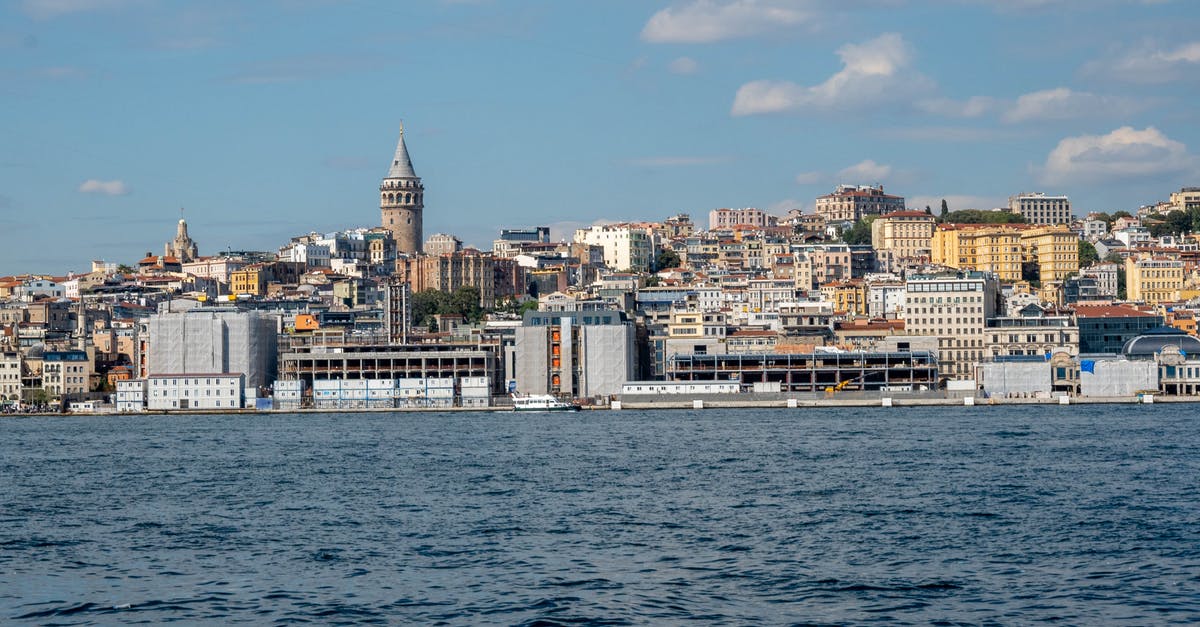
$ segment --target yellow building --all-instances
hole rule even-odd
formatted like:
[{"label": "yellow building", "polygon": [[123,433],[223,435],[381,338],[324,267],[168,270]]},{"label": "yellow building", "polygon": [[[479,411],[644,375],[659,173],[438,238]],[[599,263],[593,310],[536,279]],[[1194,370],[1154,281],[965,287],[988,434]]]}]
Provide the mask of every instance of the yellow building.
[{"label": "yellow building", "polygon": [[230,276],[230,291],[234,294],[244,294],[254,296],[261,296],[266,294],[266,287],[270,280],[270,273],[263,264],[255,264],[242,269],[232,272]]},{"label": "yellow building", "polygon": [[899,211],[884,215],[873,221],[871,225],[872,246],[876,251],[885,252],[897,259],[929,256],[930,241],[934,233],[936,220],[933,215],[919,211]]},{"label": "yellow building", "polygon": [[834,312],[844,312],[849,314],[866,315],[868,307],[867,286],[863,281],[849,281],[847,282],[836,282],[822,285],[820,289],[824,300],[832,303]]},{"label": "yellow building", "polygon": [[1128,257],[1125,262],[1127,295],[1128,300],[1150,304],[1177,302],[1180,298],[1180,292],[1184,284],[1184,264],[1182,260],[1159,256],[1142,255],[1138,258]]},{"label": "yellow building", "polygon": [[1079,271],[1079,237],[1065,225],[1044,226],[1024,231],[1021,236],[1021,244],[1026,261],[1037,261],[1041,282],[1060,281]]},{"label": "yellow building", "polygon": [[1022,279],[1022,265],[1026,262],[1036,262],[1040,280],[1044,282],[1060,281],[1078,270],[1078,236],[1065,225],[1042,226],[1018,224],[946,224],[938,227],[931,241],[931,259],[933,263],[960,269],[993,272],[1003,281],[1018,281]]},{"label": "yellow building", "polygon": [[938,227],[931,241],[931,259],[933,263],[959,269],[993,272],[1001,281],[1017,281],[1021,279],[1022,255],[1019,232],[1010,225],[945,224]]}]

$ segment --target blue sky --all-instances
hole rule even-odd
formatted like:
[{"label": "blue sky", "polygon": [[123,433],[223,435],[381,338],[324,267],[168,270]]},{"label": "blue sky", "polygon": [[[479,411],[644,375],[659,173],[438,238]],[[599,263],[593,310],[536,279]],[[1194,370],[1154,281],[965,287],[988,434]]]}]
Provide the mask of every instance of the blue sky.
[{"label": "blue sky", "polygon": [[1200,78],[1200,2],[1182,0],[700,0],[339,2],[334,0],[186,1],[127,0],[12,0],[0,7],[0,273],[85,271],[91,258],[131,264],[172,237],[181,206],[203,255],[231,249],[275,250],[294,234],[378,225],[377,184],[388,168],[401,119],[416,170],[426,184],[425,233],[449,232],[476,246],[488,246],[499,228],[553,224],[557,237],[592,221],[658,219],[686,211],[703,225],[711,208],[755,206],[781,215],[844,183],[881,183],[919,207],[947,198],[952,208],[991,208],[1020,190],[1069,194],[1078,212],[1137,208],[1200,181],[1200,131],[1196,104]]}]

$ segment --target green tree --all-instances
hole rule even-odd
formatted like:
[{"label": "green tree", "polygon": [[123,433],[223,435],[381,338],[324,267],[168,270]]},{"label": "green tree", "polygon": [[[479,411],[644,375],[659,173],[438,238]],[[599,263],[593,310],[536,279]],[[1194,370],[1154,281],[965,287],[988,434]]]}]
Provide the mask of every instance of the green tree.
[{"label": "green tree", "polygon": [[468,322],[476,322],[482,319],[483,311],[480,302],[481,297],[479,288],[471,286],[461,286],[448,296],[444,310],[437,312],[443,314],[461,314]]},{"label": "green tree", "polygon": [[660,270],[679,267],[681,264],[681,260],[678,254],[672,249],[666,248],[659,252],[656,262],[656,269]]},{"label": "green tree", "polygon": [[1092,265],[1099,260],[1099,256],[1094,246],[1089,242],[1085,240],[1080,240],[1078,244],[1078,257],[1080,267],[1087,267]]},{"label": "green tree", "polygon": [[941,221],[945,223],[960,224],[992,224],[1025,223],[1024,216],[1003,211],[985,211],[969,209],[951,212],[943,217]]},{"label": "green tree", "polygon": [[135,269],[126,264],[121,264],[116,267],[116,272],[122,274],[131,274],[135,273]]},{"label": "green tree", "polygon": [[871,225],[876,217],[870,217],[859,221],[841,233],[841,240],[847,244],[854,245],[871,244]]},{"label": "green tree", "polygon": [[413,326],[427,326],[434,322],[433,315],[442,313],[449,295],[434,289],[427,289],[413,294],[411,306]]},{"label": "green tree", "polygon": [[949,210],[947,201],[943,198],[941,201],[941,210],[940,214],[945,222],[945,217],[949,214]]}]

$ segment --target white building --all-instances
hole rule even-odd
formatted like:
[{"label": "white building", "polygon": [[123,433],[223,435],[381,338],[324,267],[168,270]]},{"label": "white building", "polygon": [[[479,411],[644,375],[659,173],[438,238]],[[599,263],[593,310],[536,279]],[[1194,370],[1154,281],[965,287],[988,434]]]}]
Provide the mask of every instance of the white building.
[{"label": "white building", "polygon": [[65,289],[60,285],[53,281],[46,279],[29,279],[22,282],[22,284],[14,289],[14,295],[20,300],[24,302],[31,302],[40,297],[48,297],[54,299],[60,299],[65,297]]},{"label": "white building", "polygon": [[645,229],[625,224],[597,225],[584,229],[576,230],[573,238],[575,242],[601,247],[604,252],[604,263],[609,269],[621,271],[649,271],[654,255],[654,244],[650,235]]},{"label": "white building", "polygon": [[867,288],[867,313],[870,318],[897,318],[905,304],[907,292],[904,283],[870,283]]},{"label": "white building", "polygon": [[321,268],[330,268],[331,252],[329,245],[303,241],[295,241],[280,249],[278,260],[297,263],[304,263],[308,269]]},{"label": "white building", "polygon": [[1009,198],[1009,212],[1023,216],[1028,224],[1046,224],[1050,225],[1069,224],[1072,219],[1071,205],[1067,196],[1048,196],[1043,193],[1022,193]]},{"label": "white building", "polygon": [[115,408],[118,413],[138,413],[146,410],[146,379],[133,379],[117,381],[117,388],[115,398]]},{"label": "white building", "polygon": [[738,209],[722,208],[710,211],[709,218],[709,230],[725,229],[745,225],[761,228],[774,225],[775,218],[756,208],[742,208]]},{"label": "white building", "polygon": [[21,352],[0,352],[0,405],[9,404],[20,400],[22,388],[21,375]]},{"label": "white building", "polygon": [[246,378],[240,373],[194,373],[190,374],[162,374],[149,376],[146,382],[146,408],[151,411],[213,409],[237,409],[243,407],[243,384]]},{"label": "white building", "polygon": [[906,283],[907,295],[903,313],[906,335],[935,336],[939,338],[938,356],[940,373],[952,379],[968,379],[973,377],[975,363],[985,356],[985,321],[995,316],[999,299],[998,280],[993,273],[971,271],[952,275],[911,275]]},{"label": "white building", "polygon": [[42,377],[43,387],[51,396],[66,400],[70,398],[78,400],[89,391],[89,381],[92,371],[92,362],[87,353],[83,351],[56,351],[43,354]]},{"label": "white building", "polygon": [[1113,232],[1113,238],[1121,242],[1127,247],[1135,248],[1150,243],[1152,239],[1149,229],[1139,226],[1130,226]]}]

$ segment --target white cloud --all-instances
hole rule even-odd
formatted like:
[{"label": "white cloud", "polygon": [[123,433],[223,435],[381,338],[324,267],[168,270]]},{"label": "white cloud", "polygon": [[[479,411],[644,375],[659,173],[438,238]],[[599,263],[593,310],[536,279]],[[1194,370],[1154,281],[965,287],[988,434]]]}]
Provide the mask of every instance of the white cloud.
[{"label": "white cloud", "polygon": [[94,193],[115,196],[126,195],[132,191],[127,184],[121,180],[103,181],[95,179],[89,179],[78,186],[78,191],[84,193]]},{"label": "white cloud", "polygon": [[698,64],[693,58],[686,57],[680,57],[670,62],[667,69],[676,74],[687,75],[696,73],[699,68]]},{"label": "white cloud", "polygon": [[941,200],[945,199],[949,210],[954,211],[971,209],[980,210],[988,210],[1007,206],[1007,199],[1002,197],[993,197],[970,195],[943,195],[939,196],[927,195],[916,195],[906,198],[906,206],[914,210],[923,210],[926,206],[930,207],[935,214],[940,213]]},{"label": "white cloud", "polygon": [[800,185],[867,184],[874,184],[887,182],[894,183],[907,181],[913,179],[913,173],[887,164],[880,164],[871,159],[867,159],[831,174],[819,171],[803,172],[795,176],[795,181]]},{"label": "white cloud", "polygon": [[911,68],[913,55],[911,47],[899,34],[889,33],[863,43],[843,45],[838,51],[844,67],[821,84],[809,87],[786,81],[759,80],[744,84],[737,92],[731,111],[732,115],[738,116],[817,109],[827,110],[862,109],[886,102],[907,100],[920,91],[932,88],[932,81]]},{"label": "white cloud", "polygon": [[641,39],[651,43],[706,43],[753,36],[773,30],[801,25],[813,19],[813,14],[803,8],[802,4],[796,0],[736,0],[721,2],[710,0],[694,0],[685,4],[667,8],[655,13],[645,25],[641,33]]},{"label": "white cloud", "polygon": [[1045,120],[1064,120],[1084,117],[1109,116],[1125,116],[1145,106],[1130,98],[1098,95],[1087,92],[1077,92],[1065,87],[1053,88],[1021,95],[1016,101],[1002,116],[1003,121],[1012,123]]},{"label": "white cloud", "polygon": [[921,100],[916,103],[917,108],[928,113],[950,117],[973,118],[978,117],[994,109],[997,103],[994,98],[983,96],[974,96],[964,101],[959,101],[946,98],[940,98]]},{"label": "white cloud", "polygon": [[861,183],[875,183],[880,182],[890,177],[893,173],[893,167],[889,165],[879,164],[872,160],[868,159],[856,164],[845,168],[838,172],[839,180],[849,182],[856,184]]},{"label": "white cloud", "polygon": [[768,206],[764,211],[771,215],[786,215],[789,211],[796,210],[802,212],[813,213],[812,208],[812,204],[795,199],[788,198],[778,201]]},{"label": "white cloud", "polygon": [[1156,128],[1150,127],[1140,130],[1125,125],[1106,135],[1086,135],[1064,138],[1049,154],[1039,177],[1044,184],[1091,183],[1173,175],[1184,173],[1195,173],[1196,159],[1188,153],[1185,145],[1166,136]]},{"label": "white cloud", "polygon": [[23,0],[21,7],[26,14],[36,19],[49,19],[72,14],[117,9],[137,3],[140,0]]},{"label": "white cloud", "polygon": [[629,165],[640,167],[670,167],[710,165],[728,162],[728,157],[716,156],[661,156],[659,157],[648,157],[632,159],[628,161]]},{"label": "white cloud", "polygon": [[795,179],[798,184],[805,185],[811,185],[825,183],[828,178],[825,173],[824,173],[818,171],[802,172],[796,176]]},{"label": "white cloud", "polygon": [[1150,44],[1128,51],[1114,59],[1095,61],[1086,65],[1083,71],[1088,74],[1106,76],[1120,80],[1137,83],[1162,83],[1186,79],[1195,80],[1200,74],[1200,40],[1181,44],[1175,47],[1166,49]]}]

